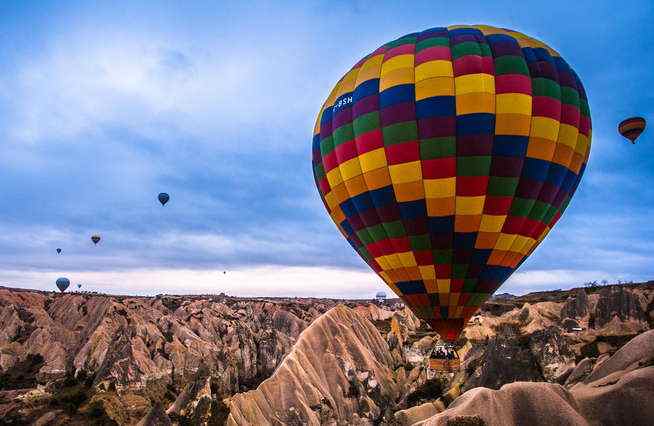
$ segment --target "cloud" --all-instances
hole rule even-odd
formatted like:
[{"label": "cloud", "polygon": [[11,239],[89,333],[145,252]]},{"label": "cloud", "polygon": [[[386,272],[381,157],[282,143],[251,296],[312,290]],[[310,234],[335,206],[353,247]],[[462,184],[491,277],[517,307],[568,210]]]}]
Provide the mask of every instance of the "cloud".
[{"label": "cloud", "polygon": [[[0,270],[22,270],[29,274],[86,273],[137,283],[136,275],[156,286],[157,271],[186,271],[195,277],[225,268],[253,271],[269,267],[290,273],[286,268],[339,267],[369,273],[326,216],[311,179],[310,142],[316,111],[336,80],[366,52],[395,36],[419,29],[471,19],[469,7],[443,9],[435,22],[432,3],[416,4],[412,8],[310,3],[286,7],[276,4],[171,6],[129,5],[116,12],[113,6],[37,7],[44,21],[30,21],[30,11],[12,17],[11,6],[0,18],[8,36],[0,40],[7,55],[0,59],[0,242]],[[571,11],[563,21],[550,8],[535,14],[532,6],[514,8],[507,19],[508,3],[500,8],[480,5],[475,12],[479,21],[518,27],[552,41],[578,69],[589,93],[594,122],[594,146],[586,176],[566,215],[515,276],[522,289],[576,282],[596,273],[609,278],[652,274],[651,257],[654,236],[649,209],[653,202],[654,161],[646,145],[626,146],[614,130],[617,119],[631,108],[647,116],[651,110],[650,95],[634,92],[642,78],[624,84],[625,74],[596,71],[597,52],[613,51],[623,60],[646,45],[621,28],[643,28],[638,11],[613,21],[602,38],[580,30],[604,21],[610,7]],[[646,56],[627,71],[632,76],[646,75],[651,67]],[[98,251],[92,248],[87,236],[96,231],[106,237]],[[159,191],[171,192],[172,200],[163,210],[154,198]],[[52,256],[56,246],[64,248],[65,256]],[[555,17],[558,30],[551,30]]]},{"label": "cloud", "polygon": [[[10,114],[0,120],[8,139],[0,147],[0,191],[3,195],[0,251],[5,267],[52,269],[52,247],[62,245],[68,257],[56,260],[75,270],[80,268],[103,269],[163,266],[203,268],[219,265],[244,265],[279,264],[295,265],[336,264],[338,258],[348,265],[358,262],[350,252],[340,257],[325,255],[324,248],[344,243],[324,215],[312,181],[308,152],[316,97],[302,94],[310,84],[296,79],[304,61],[297,48],[290,53],[278,49],[279,34],[258,41],[217,39],[199,46],[193,37],[172,38],[156,32],[146,33],[74,28],[52,38],[34,55],[15,61],[13,73],[2,75],[0,102]],[[99,231],[105,238],[102,252],[88,255],[88,234]],[[171,193],[172,201],[162,210],[153,199],[161,189]]]},{"label": "cloud", "polygon": [[9,141],[18,144],[79,144],[91,140],[111,138],[115,130],[150,144],[157,150],[176,150],[182,139],[222,152],[259,152],[263,150],[295,150],[300,137],[308,144],[315,114],[324,91],[321,85],[312,85],[307,62],[299,53],[310,48],[306,40],[295,39],[289,49],[279,50],[282,35],[274,35],[253,41],[248,39],[215,39],[209,44],[199,44],[191,37],[178,36],[174,39],[167,34],[130,32],[116,29],[100,32],[95,29],[73,29],[50,40],[43,50],[14,64],[14,76],[3,75],[0,93],[11,118],[4,121]]},{"label": "cloud", "polygon": [[518,295],[524,294],[535,291],[546,291],[560,289],[568,289],[581,286],[585,283],[591,281],[601,281],[605,279],[614,284],[617,280],[627,281],[639,281],[646,280],[646,277],[639,274],[632,274],[628,273],[615,275],[614,273],[599,270],[596,271],[555,269],[553,270],[532,270],[515,272],[497,292],[507,292]]},{"label": "cloud", "polygon": [[390,294],[384,283],[373,273],[340,268],[320,267],[288,267],[267,265],[259,267],[238,269],[216,270],[158,269],[103,272],[80,271],[73,273],[63,272],[26,272],[22,270],[0,270],[0,285],[13,286],[43,290],[55,291],[54,282],[60,276],[64,275],[70,279],[73,286],[79,283],[83,283],[83,290],[114,294],[124,294],[153,295],[158,293],[181,294],[217,294],[223,292],[233,296],[274,297],[288,296],[307,297],[352,298],[372,298],[377,291],[385,291]]},{"label": "cloud", "polygon": [[145,139],[170,140],[170,132],[191,135],[200,133],[206,141],[212,131],[220,130],[214,124],[226,125],[225,115],[226,103],[238,95],[250,76],[251,64],[240,62],[236,65],[235,58],[206,55],[191,57],[186,53],[162,47],[155,41],[134,39],[116,40],[117,44],[108,45],[93,39],[97,44],[82,43],[84,35],[76,40],[67,40],[19,68],[14,103],[15,119],[9,130],[10,140],[26,143],[36,143],[43,140],[73,143],[80,143],[80,136],[95,137],[116,125]]},{"label": "cloud", "polygon": [[[137,269],[178,268],[182,269],[207,270],[215,268],[240,268],[266,266],[312,267],[317,266],[368,269],[335,229],[325,233],[312,232],[311,228],[305,229],[295,223],[280,224],[276,223],[267,228],[246,228],[225,233],[213,231],[197,231],[164,227],[141,233],[136,230],[116,228],[107,229],[53,228],[38,226],[0,226],[0,255],[5,269],[19,269],[42,272],[61,270],[76,271],[111,271]],[[103,239],[96,247],[90,242],[90,235],[98,231]],[[55,248],[62,248],[63,254],[55,254]]]},{"label": "cloud", "polygon": [[[178,294],[217,294],[223,292],[233,296],[266,297],[284,297],[371,298],[379,290],[392,296],[392,291],[371,271],[322,266],[300,267],[273,265],[216,269],[204,269],[164,268],[103,271],[72,271],[65,269],[49,271],[0,270],[0,285],[54,291],[54,282],[60,276],[67,276],[74,285],[82,282],[84,290],[112,294],[154,295],[159,293]],[[533,270],[515,273],[497,292],[508,292],[519,295],[534,291],[545,291],[578,287],[589,281],[600,281],[606,278],[609,282],[626,281],[640,281],[648,278],[637,274],[624,274],[613,276],[603,271],[557,270]]]}]

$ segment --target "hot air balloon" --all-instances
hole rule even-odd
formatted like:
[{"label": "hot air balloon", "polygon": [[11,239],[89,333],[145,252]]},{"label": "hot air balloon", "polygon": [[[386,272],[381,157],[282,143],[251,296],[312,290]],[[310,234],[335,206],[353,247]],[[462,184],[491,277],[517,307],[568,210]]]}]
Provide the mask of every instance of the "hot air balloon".
[{"label": "hot air balloon", "polygon": [[61,254],[62,250],[61,248],[57,248],[56,250],[57,254]]},{"label": "hot air balloon", "polygon": [[586,93],[578,76],[558,53],[540,41],[511,30],[479,25],[436,28],[404,36],[385,44],[359,61],[338,81],[319,113],[313,135],[313,172],[319,194],[331,218],[353,248],[417,316],[429,323],[447,343],[455,341],[469,318],[525,260],[560,218],[582,178],[590,151],[591,123]]},{"label": "hot air balloon", "polygon": [[82,286],[82,284],[77,284],[77,288],[80,289]]},{"label": "hot air balloon", "polygon": [[70,283],[70,282],[67,278],[61,277],[56,280],[56,285],[58,288],[62,293],[69,287]]},{"label": "hot air balloon", "polygon": [[170,199],[169,194],[165,193],[161,193],[158,195],[158,199],[162,206],[164,206],[169,200]]},{"label": "hot air balloon", "polygon": [[618,128],[618,132],[623,136],[629,140],[633,144],[635,144],[635,141],[640,135],[644,130],[646,126],[646,120],[641,117],[632,117],[624,120],[619,123]]},{"label": "hot air balloon", "polygon": [[101,236],[98,234],[93,234],[91,237],[92,242],[96,245],[101,240]]}]

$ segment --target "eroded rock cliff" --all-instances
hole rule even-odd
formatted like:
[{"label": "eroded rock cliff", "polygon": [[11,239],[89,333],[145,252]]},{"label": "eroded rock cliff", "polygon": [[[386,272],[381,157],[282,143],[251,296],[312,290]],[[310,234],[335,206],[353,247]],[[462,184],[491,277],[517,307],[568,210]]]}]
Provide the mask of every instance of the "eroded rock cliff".
[{"label": "eroded rock cliff", "polygon": [[0,288],[0,415],[4,423],[49,425],[72,424],[255,424],[412,424],[422,421],[467,424],[492,424],[492,420],[476,412],[482,401],[496,401],[496,416],[507,416],[502,424],[525,420],[529,412],[517,413],[541,394],[572,425],[579,420],[597,424],[614,417],[603,409],[630,410],[635,425],[650,414],[646,400],[635,398],[633,407],[627,396],[636,393],[650,397],[652,340],[647,331],[653,323],[654,284],[635,286],[613,286],[492,299],[468,325],[462,338],[462,366],[456,375],[436,374],[428,368],[428,358],[439,337],[396,300],[382,306],[366,302],[307,299],[243,299],[220,296],[162,296],[151,298],[70,293],[60,294]]},{"label": "eroded rock cliff", "polygon": [[306,330],[286,358],[271,377],[262,383],[256,390],[237,395],[232,399],[228,424],[309,424],[316,425],[332,422],[343,424],[366,424],[382,420],[386,409],[393,406],[403,393],[394,371],[401,363],[401,359],[393,357],[385,340],[371,322],[355,311],[341,305],[332,309],[318,319]]}]

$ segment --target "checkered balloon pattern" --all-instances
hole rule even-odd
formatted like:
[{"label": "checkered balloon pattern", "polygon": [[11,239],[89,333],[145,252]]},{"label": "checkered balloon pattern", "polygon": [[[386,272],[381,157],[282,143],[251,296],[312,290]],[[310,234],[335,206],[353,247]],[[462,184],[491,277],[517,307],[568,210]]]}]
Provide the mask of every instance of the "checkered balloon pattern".
[{"label": "checkered balloon pattern", "polygon": [[545,237],[564,212],[582,177],[590,152],[591,124],[586,94],[578,76],[557,52],[539,41],[512,30],[477,25],[434,28],[389,42],[359,61],[335,86],[318,115],[313,138],[313,168],[315,181],[327,211],[352,247],[418,317],[428,322],[446,340],[455,341],[468,320],[528,256]]}]

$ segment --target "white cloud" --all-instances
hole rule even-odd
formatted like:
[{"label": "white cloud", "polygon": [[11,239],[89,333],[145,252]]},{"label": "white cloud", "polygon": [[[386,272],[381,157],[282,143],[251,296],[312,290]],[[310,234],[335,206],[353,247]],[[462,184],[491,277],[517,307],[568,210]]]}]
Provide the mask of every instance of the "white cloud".
[{"label": "white cloud", "polygon": [[204,122],[205,126],[220,120],[219,112],[224,111],[226,102],[241,90],[250,76],[250,65],[246,63],[235,64],[236,58],[223,57],[220,63],[216,57],[204,57],[197,63],[178,61],[176,66],[170,64],[171,57],[186,58],[182,53],[159,48],[156,42],[141,43],[137,40],[123,40],[118,45],[90,45],[77,42],[55,47],[18,70],[15,104],[18,119],[9,131],[13,139],[31,142],[47,139],[74,139],[80,135],[94,135],[105,126],[118,124],[146,137],[168,139],[164,133],[177,126],[182,131],[190,131],[211,112],[216,114],[212,121]]},{"label": "white cloud", "polygon": [[[264,228],[247,228],[232,230],[226,234],[215,231],[200,232],[166,227],[145,232],[123,229],[82,229],[66,228],[58,229],[42,226],[0,226],[0,261],[5,269],[23,269],[27,271],[53,271],[58,269],[71,271],[90,270],[100,271],[135,270],[142,268],[199,269],[233,267],[247,268],[269,264],[294,266],[311,265],[324,265],[328,267],[336,265],[364,265],[336,231],[324,234],[311,232],[311,229],[299,227],[295,224],[270,224]],[[91,243],[90,234],[99,232],[103,240],[96,246]],[[57,247],[63,248],[63,255],[54,255]],[[336,248],[337,252],[327,256],[330,249]]]},{"label": "white cloud", "polygon": [[[175,41],[151,34],[122,33],[117,29],[103,34],[90,31],[73,31],[52,42],[32,58],[16,63],[16,77],[3,76],[3,95],[13,116],[7,121],[9,140],[20,143],[36,143],[42,140],[81,143],[87,138],[97,138],[115,125],[145,139],[162,142],[184,138],[206,143],[217,149],[242,152],[270,147],[291,147],[288,134],[311,135],[313,112],[318,110],[323,90],[307,80],[297,80],[296,73],[305,71],[304,58],[296,52],[308,47],[305,41],[296,40],[292,49],[280,51],[275,40],[259,40],[257,44],[231,40],[214,40],[211,45],[198,46],[183,39]],[[281,128],[274,123],[294,123]],[[246,144],[234,143],[241,138],[247,140]],[[313,90],[313,96],[306,96],[306,90]]]},{"label": "white cloud", "polygon": [[559,289],[568,289],[581,286],[585,283],[591,281],[600,281],[605,279],[611,283],[615,283],[617,280],[628,281],[642,281],[648,279],[645,277],[628,273],[617,274],[603,271],[554,269],[555,270],[531,270],[515,272],[497,292],[508,292],[514,294],[523,294],[535,291],[545,291]]},{"label": "white cloud", "polygon": [[[54,291],[54,281],[61,276],[69,277],[73,286],[82,282],[84,290],[112,294],[152,295],[161,293],[178,294],[217,294],[222,292],[234,296],[275,297],[288,296],[305,297],[370,298],[378,291],[384,291],[388,294],[393,294],[373,272],[329,267],[302,267],[266,265],[262,266],[201,270],[181,269],[137,269],[121,271],[79,271],[75,272],[53,271],[48,272],[11,270],[0,271],[0,285]],[[529,292],[571,288],[581,286],[584,282],[606,279],[610,282],[625,281],[642,281],[648,278],[631,274],[613,275],[598,271],[553,270],[535,270],[516,273],[497,291],[524,294]]]},{"label": "white cloud", "polygon": [[222,292],[235,296],[275,297],[279,296],[354,298],[371,298],[379,290],[391,292],[374,273],[337,268],[313,267],[287,267],[270,265],[257,267],[222,270],[189,270],[177,269],[173,270],[161,269],[102,272],[82,271],[68,274],[63,272],[48,272],[0,271],[0,285],[55,291],[54,282],[61,275],[67,276],[74,287],[78,283],[82,283],[85,290],[114,294],[128,294],[151,295],[160,293],[181,294],[217,294]]}]

